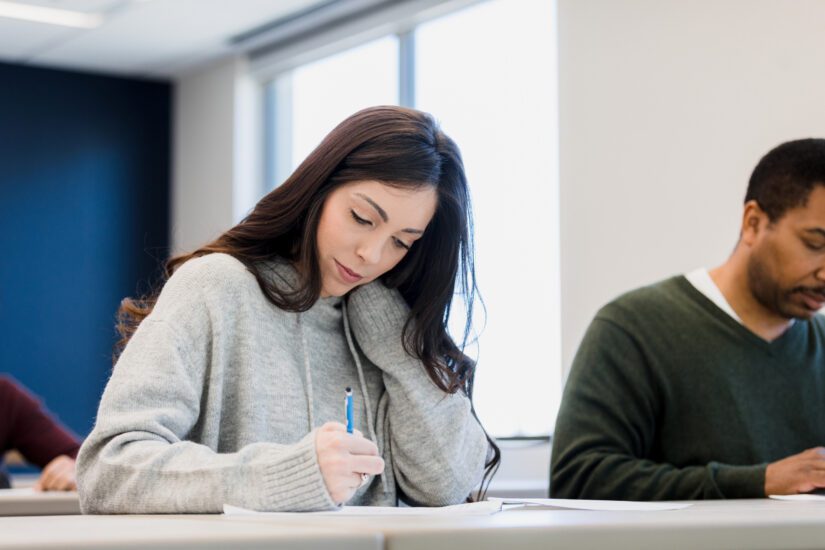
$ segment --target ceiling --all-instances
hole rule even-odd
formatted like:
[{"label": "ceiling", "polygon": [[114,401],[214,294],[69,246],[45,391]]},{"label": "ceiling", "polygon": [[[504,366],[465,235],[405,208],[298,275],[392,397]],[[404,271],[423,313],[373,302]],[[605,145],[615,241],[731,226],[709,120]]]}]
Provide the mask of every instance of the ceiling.
[{"label": "ceiling", "polygon": [[232,52],[230,38],[270,22],[290,16],[324,3],[329,0],[17,0],[13,3],[64,9],[85,13],[98,13],[104,16],[103,23],[92,30],[0,17],[0,61],[128,76],[156,78],[172,78],[190,72]]}]

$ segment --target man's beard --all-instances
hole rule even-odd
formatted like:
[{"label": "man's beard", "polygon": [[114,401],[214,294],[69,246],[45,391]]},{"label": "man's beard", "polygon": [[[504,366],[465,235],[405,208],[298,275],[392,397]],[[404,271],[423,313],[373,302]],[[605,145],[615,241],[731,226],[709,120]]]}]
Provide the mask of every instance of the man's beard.
[{"label": "man's beard", "polygon": [[808,309],[792,299],[795,294],[806,292],[810,294],[816,294],[825,295],[825,286],[815,287],[798,286],[791,289],[783,289],[760,258],[755,255],[749,259],[747,268],[748,286],[753,297],[767,310],[781,317],[788,319],[810,319],[816,312]]}]

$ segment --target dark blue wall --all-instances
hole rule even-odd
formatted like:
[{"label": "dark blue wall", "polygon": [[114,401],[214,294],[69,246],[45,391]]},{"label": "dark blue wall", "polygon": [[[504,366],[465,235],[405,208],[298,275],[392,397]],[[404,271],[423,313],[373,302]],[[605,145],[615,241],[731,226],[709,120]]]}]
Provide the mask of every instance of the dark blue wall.
[{"label": "dark blue wall", "polygon": [[170,183],[170,84],[4,64],[0,64],[0,371],[8,372],[45,400],[48,408],[81,437],[87,435],[93,424],[100,395],[110,372],[116,310],[121,299],[143,290],[158,275],[159,263],[167,255]]}]

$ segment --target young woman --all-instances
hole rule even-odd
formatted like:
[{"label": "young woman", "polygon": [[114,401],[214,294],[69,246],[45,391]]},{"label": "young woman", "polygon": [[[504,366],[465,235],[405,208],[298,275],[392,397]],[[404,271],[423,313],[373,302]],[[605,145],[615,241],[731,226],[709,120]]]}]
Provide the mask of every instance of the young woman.
[{"label": "young woman", "polygon": [[[81,448],[77,471],[81,505],[85,513],[147,513],[220,512],[224,503],[261,510],[304,511],[328,509],[341,505],[397,505],[399,497],[414,505],[438,506],[462,502],[498,464],[499,452],[477,421],[471,403],[474,365],[445,331],[455,288],[464,292],[471,305],[474,288],[469,195],[459,150],[426,113],[395,107],[375,107],[358,112],[337,126],[282,185],[264,197],[246,218],[210,244],[167,262],[167,280],[159,295],[142,301],[124,300],[119,313],[123,348],[101,401],[96,426]],[[353,388],[355,432],[348,434],[343,424],[345,388]]]}]

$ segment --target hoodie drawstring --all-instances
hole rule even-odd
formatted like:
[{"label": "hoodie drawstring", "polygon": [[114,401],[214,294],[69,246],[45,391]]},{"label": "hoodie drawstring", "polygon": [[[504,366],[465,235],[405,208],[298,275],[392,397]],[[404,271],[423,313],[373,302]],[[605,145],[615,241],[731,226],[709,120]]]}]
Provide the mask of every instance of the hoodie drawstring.
[{"label": "hoodie drawstring", "polygon": [[301,315],[299,312],[297,316],[297,321],[301,337],[303,360],[304,358],[305,380],[307,391],[307,402],[309,426],[309,431],[313,430],[315,425],[314,421],[313,406],[314,405],[312,379],[309,360],[308,348],[305,333],[301,319]]},{"label": "hoodie drawstring", "polygon": [[[368,427],[371,439],[378,445],[379,444],[376,432],[374,426],[373,415],[362,366],[359,356],[355,348],[348,320],[346,301],[342,299],[342,309],[345,334],[350,352],[355,362],[361,389],[364,397]],[[386,475],[380,474],[382,482],[383,492],[387,494],[388,490]],[[383,451],[379,446],[379,456],[383,456]]]},{"label": "hoodie drawstring", "polygon": [[[346,301],[342,300],[342,311],[344,326],[344,330],[349,349],[356,365],[360,387],[364,398],[368,428],[372,441],[379,444],[376,432],[374,427],[373,414],[362,365],[353,340],[347,314]],[[307,391],[307,402],[309,425],[309,432],[314,428],[314,417],[313,408],[314,404],[312,378],[307,343],[300,312],[297,319],[301,340],[305,374],[305,380]],[[389,491],[386,477],[382,472],[380,475],[384,494]],[[383,451],[379,446],[379,456],[383,456]]]}]

